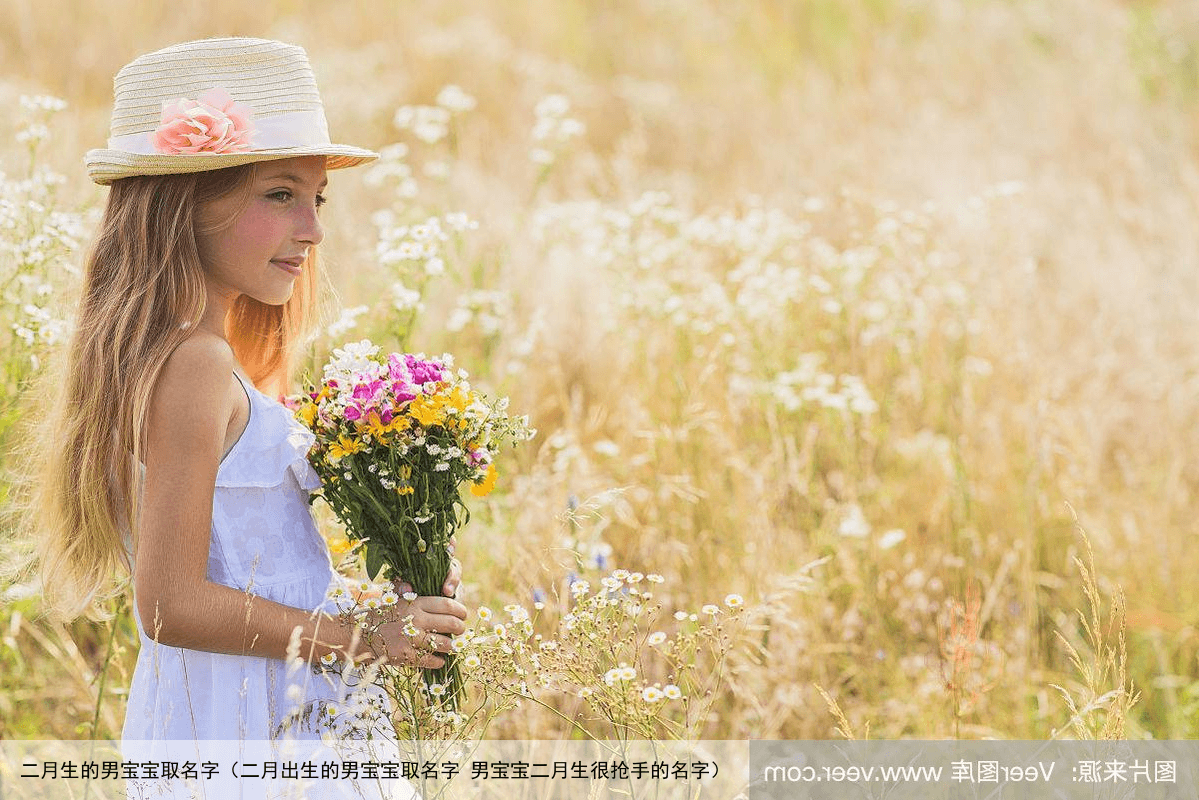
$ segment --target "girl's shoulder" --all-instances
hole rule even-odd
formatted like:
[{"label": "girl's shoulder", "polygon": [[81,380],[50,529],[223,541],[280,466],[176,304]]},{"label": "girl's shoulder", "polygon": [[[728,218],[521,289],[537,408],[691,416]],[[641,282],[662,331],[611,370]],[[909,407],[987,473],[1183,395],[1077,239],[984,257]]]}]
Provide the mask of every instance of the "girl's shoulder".
[{"label": "girl's shoulder", "polygon": [[[158,377],[157,385],[161,386],[164,382],[172,384],[171,388],[210,393],[227,386],[230,373],[234,372],[238,363],[230,344],[221,337],[202,331],[195,331],[169,354]],[[185,386],[174,386],[174,384],[185,384]],[[215,381],[211,379],[220,377]]]},{"label": "girl's shoulder", "polygon": [[218,336],[197,331],[171,352],[156,379],[150,401],[148,428],[152,449],[155,439],[161,445],[169,445],[168,450],[207,456],[206,450],[212,449],[217,460],[223,450],[217,450],[236,411],[236,399],[233,373],[237,367],[237,361],[228,343]]}]

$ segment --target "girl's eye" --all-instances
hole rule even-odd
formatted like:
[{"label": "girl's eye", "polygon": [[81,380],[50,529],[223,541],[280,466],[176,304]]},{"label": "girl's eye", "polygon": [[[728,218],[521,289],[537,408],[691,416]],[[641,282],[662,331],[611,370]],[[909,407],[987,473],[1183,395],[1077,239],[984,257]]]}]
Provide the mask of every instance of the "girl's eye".
[{"label": "girl's eye", "polygon": [[[288,190],[279,190],[266,195],[270,198],[279,198],[279,202],[286,202],[292,198],[292,192]],[[317,208],[319,208],[328,202],[327,198],[321,194],[317,194],[315,204]]]}]

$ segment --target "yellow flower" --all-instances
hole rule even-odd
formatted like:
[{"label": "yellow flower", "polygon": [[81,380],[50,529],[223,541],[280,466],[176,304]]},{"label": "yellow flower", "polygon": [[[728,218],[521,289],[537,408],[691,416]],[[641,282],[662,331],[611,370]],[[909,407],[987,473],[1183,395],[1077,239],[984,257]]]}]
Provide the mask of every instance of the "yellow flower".
[{"label": "yellow flower", "polygon": [[407,480],[411,478],[412,469],[411,465],[404,464],[400,468],[400,477],[405,480]]},{"label": "yellow flower", "polygon": [[401,495],[409,495],[414,493],[414,487],[410,486],[400,486],[396,488],[397,494]]},{"label": "yellow flower", "polygon": [[385,435],[390,429],[390,425],[385,425],[379,415],[376,411],[371,411],[366,421],[359,423],[359,429],[364,431],[372,436],[381,440],[385,440]]},{"label": "yellow flower", "polygon": [[447,403],[455,408],[459,414],[464,413],[469,403],[469,399],[462,390],[461,387],[455,387],[447,399]]},{"label": "yellow flower", "polygon": [[351,543],[345,536],[335,536],[328,539],[327,543],[330,551],[335,555],[340,556],[348,552],[352,547]]},{"label": "yellow flower", "polygon": [[311,403],[305,403],[295,412],[295,416],[308,428],[312,428],[317,415],[318,410],[316,405]]},{"label": "yellow flower", "polygon": [[470,488],[472,495],[479,497],[487,496],[494,488],[498,476],[498,472],[494,464],[488,465],[488,470],[482,481],[476,484],[472,484]]},{"label": "yellow flower", "polygon": [[338,438],[337,442],[330,444],[329,448],[328,457],[331,462],[335,463],[340,460],[343,456],[363,450],[363,444],[360,440],[352,439],[348,436],[343,434]]},{"label": "yellow flower", "polygon": [[423,426],[428,427],[441,424],[444,417],[441,399],[421,396],[411,402],[408,408],[408,414]]}]

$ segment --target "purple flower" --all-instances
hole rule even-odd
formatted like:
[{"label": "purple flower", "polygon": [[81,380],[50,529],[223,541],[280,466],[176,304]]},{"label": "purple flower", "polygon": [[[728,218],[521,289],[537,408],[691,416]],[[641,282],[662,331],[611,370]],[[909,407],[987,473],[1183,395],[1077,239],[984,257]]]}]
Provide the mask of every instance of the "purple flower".
[{"label": "purple flower", "polygon": [[392,385],[391,390],[394,399],[397,404],[401,404],[415,399],[416,393],[410,383],[401,383],[397,382]]},{"label": "purple flower", "polygon": [[362,416],[362,410],[356,406],[350,405],[345,408],[345,418],[352,421],[359,420]]},{"label": "purple flower", "polygon": [[420,385],[444,380],[444,369],[438,364],[434,362],[421,360],[410,354],[405,354],[406,365],[411,374],[413,382]]}]

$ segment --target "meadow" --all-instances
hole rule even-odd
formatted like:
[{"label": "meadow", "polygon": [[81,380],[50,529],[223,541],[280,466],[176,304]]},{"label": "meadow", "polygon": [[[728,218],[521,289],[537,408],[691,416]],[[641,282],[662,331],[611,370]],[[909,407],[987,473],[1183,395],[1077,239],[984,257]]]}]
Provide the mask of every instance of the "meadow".
[{"label": "meadow", "polygon": [[[711,739],[1199,737],[1199,550],[1191,547],[1199,476],[1199,341],[1192,324],[1199,297],[1199,11],[1182,0],[754,0],[428,2],[153,4],[0,0],[0,319],[0,439],[39,404],[21,391],[69,333],[81,260],[105,196],[82,172],[83,153],[106,140],[113,73],[138,53],[214,34],[260,36],[303,44],[315,66],[334,138],[380,150],[376,166],[330,174],[323,255],[339,294],[308,357],[315,367],[339,343],[367,338],[388,347],[454,355],[481,388],[506,396],[540,433],[500,463],[500,482],[458,536],[468,607],[542,604],[535,624],[554,628],[571,608],[571,577],[597,584],[615,568],[657,576],[658,630],[691,643],[682,667],[632,632],[617,647],[651,683],[694,674],[687,701],[655,700],[654,714],[620,722],[640,734]],[[0,739],[117,737],[138,638],[124,603],[111,623],[54,624],[39,618],[36,586],[0,586]],[[490,737],[557,738],[582,729],[601,736],[618,721],[577,685],[540,690],[538,703],[495,717]],[[616,654],[592,662],[598,696]],[[722,622],[718,633],[700,633],[690,614]]]}]

